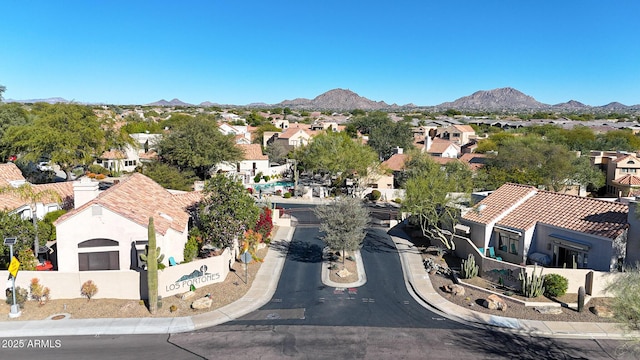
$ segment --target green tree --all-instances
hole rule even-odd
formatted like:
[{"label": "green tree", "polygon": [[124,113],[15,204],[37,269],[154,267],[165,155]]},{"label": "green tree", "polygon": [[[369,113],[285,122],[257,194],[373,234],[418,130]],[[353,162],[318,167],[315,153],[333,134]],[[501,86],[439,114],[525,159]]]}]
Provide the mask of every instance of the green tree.
[{"label": "green tree", "polygon": [[596,137],[595,145],[597,150],[608,150],[615,151],[613,150],[626,151],[635,151],[640,150],[640,137],[633,134],[631,130],[612,130],[605,133],[599,134]]},{"label": "green tree", "polygon": [[178,168],[167,163],[157,162],[153,162],[144,165],[141,172],[165,188],[168,189],[188,191],[192,190],[194,183],[198,178],[192,170],[186,170],[182,171]]},{"label": "green tree", "polygon": [[410,125],[404,122],[399,122],[395,123],[391,122],[384,126],[377,127],[372,129],[367,144],[373,148],[378,154],[379,158],[383,161],[388,159],[394,154],[394,150],[398,147],[405,149],[407,151],[413,147],[413,135]]},{"label": "green tree", "polygon": [[343,263],[346,256],[345,252],[357,250],[366,236],[366,228],[370,219],[369,210],[363,205],[362,201],[356,198],[345,197],[337,200],[330,204],[319,205],[314,211],[315,215],[321,220],[320,231],[323,233],[321,237],[324,242],[332,249],[340,249],[343,253]]},{"label": "green tree", "polygon": [[266,132],[279,132],[283,129],[281,129],[270,123],[264,123],[266,124],[259,125],[255,131],[254,130],[252,142],[255,143],[259,144],[263,144],[263,139],[265,131]]},{"label": "green tree", "polygon": [[57,164],[66,175],[67,180],[71,179],[70,174],[72,169],[78,165],[88,165],[92,163],[96,154],[101,154],[105,147],[105,133],[102,129],[100,123],[90,107],[73,104],[34,104],[35,119],[32,123],[20,126],[12,126],[8,128],[3,139],[3,143],[10,146],[13,151],[24,154],[24,160],[36,162],[43,158],[49,158],[51,162]]},{"label": "green tree", "polygon": [[283,164],[287,157],[289,151],[282,143],[278,142],[274,142],[266,146],[265,151],[269,158],[270,162],[278,163],[279,164]]},{"label": "green tree", "polygon": [[[459,212],[453,203],[468,198],[468,184],[461,188],[458,182],[465,170],[456,166],[451,168],[452,174],[448,173],[438,164],[429,159],[423,154],[414,154],[413,164],[409,163],[410,169],[409,176],[404,184],[405,192],[405,198],[402,203],[402,210],[411,214],[413,219],[420,227],[425,237],[441,242],[447,249],[454,250],[455,246],[453,239],[453,228],[457,222]],[[460,193],[455,195],[452,193]]]},{"label": "green tree", "polygon": [[[611,309],[614,315],[614,319],[624,327],[628,332],[640,330],[640,270],[637,265],[628,269],[624,272],[619,273],[607,286],[606,291],[612,294]],[[638,339],[635,339],[634,344],[637,351]]]},{"label": "green tree", "polygon": [[194,221],[203,239],[203,244],[213,244],[222,247],[233,247],[234,239],[238,239],[246,230],[253,228],[259,219],[260,209],[253,198],[240,182],[223,174],[216,174],[205,182],[204,198],[196,207],[193,212]]},{"label": "green tree", "polygon": [[240,160],[243,156],[241,149],[235,146],[234,137],[230,135],[225,135],[220,132],[216,122],[202,118],[190,118],[189,120],[174,127],[171,132],[162,138],[157,145],[161,158],[166,162],[177,167],[182,171],[191,170],[202,180],[206,179],[209,175],[210,169],[217,164],[224,162],[231,162]]},{"label": "green tree", "polygon": [[294,158],[299,162],[297,167],[315,173],[325,173],[336,177],[335,184],[341,184],[348,178],[353,177],[357,174],[355,180],[365,179],[369,174],[371,169],[375,168],[378,163],[376,153],[368,146],[363,144],[357,140],[352,139],[346,134],[342,132],[325,132],[313,138],[309,144],[298,149],[294,153]]}]

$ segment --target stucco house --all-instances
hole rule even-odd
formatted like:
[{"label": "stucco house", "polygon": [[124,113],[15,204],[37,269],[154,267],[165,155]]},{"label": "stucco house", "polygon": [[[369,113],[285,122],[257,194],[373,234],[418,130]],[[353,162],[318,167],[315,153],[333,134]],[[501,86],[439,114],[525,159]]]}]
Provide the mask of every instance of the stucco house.
[{"label": "stucco house", "polygon": [[306,145],[310,142],[311,139],[317,132],[310,129],[310,125],[299,124],[291,124],[288,128],[281,132],[264,132],[263,145],[266,146],[276,142],[281,144],[290,151],[298,147]]},{"label": "stucco house", "polygon": [[452,158],[457,158],[461,155],[461,150],[460,146],[451,141],[428,135],[425,137],[424,146],[422,151],[430,155],[435,157]]},{"label": "stucco house", "polygon": [[94,162],[113,172],[132,172],[143,162],[151,160],[157,156],[156,151],[156,144],[161,138],[163,134],[155,134],[138,133],[129,135],[134,139],[134,143],[126,145],[123,149],[111,149],[101,154]]},{"label": "stucco house", "polygon": [[200,200],[201,192],[183,193],[172,193],[142,174],[135,173],[101,193],[98,187],[98,182],[85,177],[73,183],[74,195],[74,209],[63,215],[54,222],[57,236],[56,243],[57,269],[61,271],[70,272],[98,270],[126,270],[139,267],[138,259],[148,242],[148,221],[150,216],[154,218],[157,241],[161,253],[165,255],[164,264],[171,257],[178,263],[183,260],[183,250],[188,237],[189,214],[185,209]]},{"label": "stucco house", "polygon": [[640,159],[636,154],[624,152],[602,151],[592,151],[590,154],[590,161],[593,166],[596,166],[606,173],[606,193],[618,197],[627,197],[640,195]]},{"label": "stucco house", "polygon": [[260,173],[264,175],[270,175],[270,165],[268,156],[263,154],[260,144],[236,144],[236,146],[242,150],[244,154],[243,160],[235,163],[222,163],[217,165],[216,167],[218,171],[230,173],[234,173],[240,176],[244,184],[248,184],[253,182],[255,176]]},{"label": "stucco house", "polygon": [[[46,197],[39,201],[35,205],[35,214],[38,219],[42,219],[47,213],[64,208],[71,208],[73,200],[73,187],[71,182],[57,182],[59,183],[37,184],[31,185],[36,193],[44,191],[52,191],[58,194],[60,200]],[[7,211],[11,213],[19,214],[24,219],[28,219],[32,218],[32,213],[31,204],[14,193],[10,192],[5,192],[0,194],[0,211]],[[20,170],[14,163],[9,163],[5,164],[0,164],[0,187],[12,187],[16,188],[27,183]]]},{"label": "stucco house", "polygon": [[470,125],[454,124],[438,130],[439,135],[441,139],[448,140],[460,146],[467,144],[476,136],[475,131]]},{"label": "stucco house", "polygon": [[479,248],[494,247],[496,256],[501,257],[503,261],[519,264],[536,262],[546,266],[586,268],[603,271],[614,271],[624,262],[628,252],[638,253],[640,249],[627,248],[628,229],[632,226],[637,227],[638,220],[629,216],[629,205],[621,203],[546,191],[529,186],[513,184],[505,184],[475,205],[472,209],[461,216],[460,223],[469,228],[469,239]]}]

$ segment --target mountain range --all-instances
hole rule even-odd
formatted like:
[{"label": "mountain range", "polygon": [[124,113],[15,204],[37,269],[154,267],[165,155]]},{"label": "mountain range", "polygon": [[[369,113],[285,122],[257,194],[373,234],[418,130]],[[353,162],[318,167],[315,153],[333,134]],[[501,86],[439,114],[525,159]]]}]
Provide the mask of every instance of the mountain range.
[{"label": "mountain range", "polygon": [[[640,111],[640,104],[629,106],[616,102],[601,106],[592,106],[573,100],[563,103],[551,105],[539,102],[532,97],[510,87],[488,90],[481,90],[451,102],[447,102],[434,106],[418,106],[410,103],[404,105],[388,104],[383,101],[374,101],[361,96],[348,89],[334,89],[326,92],[312,99],[298,98],[291,100],[285,100],[276,104],[254,103],[243,106],[253,108],[276,107],[287,107],[298,110],[351,110],[355,109],[370,110],[386,110],[395,111],[421,109],[440,111],[449,109],[479,111],[545,111],[568,112],[627,112]],[[175,98],[169,101],[163,99],[146,105],[151,106],[195,106],[208,107],[212,106],[233,107],[240,105],[221,105],[207,101],[197,105],[187,103]],[[18,102],[22,103],[45,102],[51,103],[60,102],[69,102],[61,98],[50,98],[48,99],[20,100],[7,99],[6,102]]]}]

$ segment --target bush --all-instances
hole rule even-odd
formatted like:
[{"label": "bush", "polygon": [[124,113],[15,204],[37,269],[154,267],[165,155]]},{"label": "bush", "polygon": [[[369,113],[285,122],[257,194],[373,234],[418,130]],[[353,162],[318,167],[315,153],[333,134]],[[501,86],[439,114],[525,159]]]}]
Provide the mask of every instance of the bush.
[{"label": "bush", "polygon": [[544,281],[545,295],[549,297],[558,297],[563,296],[566,292],[568,288],[568,279],[565,277],[558,274],[546,274]]},{"label": "bush", "polygon": [[[24,304],[28,298],[28,290],[20,287],[16,285],[16,304],[22,309],[24,306]],[[13,303],[13,299],[12,290],[13,289],[9,288],[5,290],[6,299],[6,303],[10,305],[14,304]]]},{"label": "bush", "polygon": [[291,196],[292,196],[290,192],[286,192],[285,194],[284,192],[283,198],[287,198],[285,199],[291,198]]},{"label": "bush", "polygon": [[262,178],[263,175],[262,172],[259,172],[254,178],[254,183],[259,183]]},{"label": "bush", "polygon": [[266,243],[270,243],[270,236],[273,228],[272,211],[270,208],[266,207],[262,209],[262,211],[256,224],[254,227],[254,231],[258,232],[262,237]]},{"label": "bush", "polygon": [[184,263],[192,261],[197,255],[198,255],[200,246],[198,240],[198,236],[196,235],[191,235],[188,240],[183,251],[184,259]]},{"label": "bush", "polygon": [[400,204],[402,203],[402,199],[398,198],[397,198],[393,200],[395,203]]},{"label": "bush", "polygon": [[96,177],[97,180],[102,180],[106,178],[107,177],[103,174],[97,174]]},{"label": "bush", "polygon": [[109,169],[106,168],[100,165],[94,164],[88,166],[88,171],[92,173],[97,174],[109,175],[110,173]]},{"label": "bush", "polygon": [[376,201],[380,199],[381,197],[381,192],[377,190],[373,190],[370,194],[370,198],[372,201]]},{"label": "bush", "polygon": [[98,288],[96,284],[91,280],[87,280],[86,282],[82,284],[81,289],[81,295],[85,297],[87,297],[88,301],[97,294],[98,290]]},{"label": "bush", "polygon": [[31,281],[30,287],[31,299],[38,301],[40,305],[44,305],[50,298],[50,288],[42,286],[37,278],[33,278]]}]

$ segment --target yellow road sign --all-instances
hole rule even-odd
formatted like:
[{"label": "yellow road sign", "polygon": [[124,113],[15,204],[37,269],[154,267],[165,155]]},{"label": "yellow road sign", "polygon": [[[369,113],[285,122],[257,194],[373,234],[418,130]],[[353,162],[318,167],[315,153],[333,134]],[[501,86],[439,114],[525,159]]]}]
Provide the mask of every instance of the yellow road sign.
[{"label": "yellow road sign", "polygon": [[17,275],[20,264],[20,263],[16,257],[12,257],[12,259],[8,268],[10,274],[15,278]]}]

